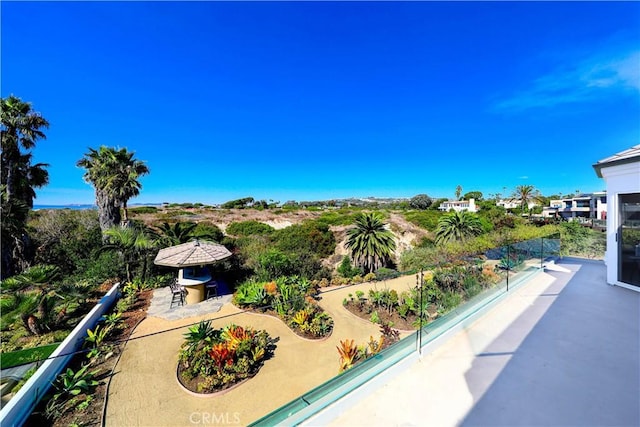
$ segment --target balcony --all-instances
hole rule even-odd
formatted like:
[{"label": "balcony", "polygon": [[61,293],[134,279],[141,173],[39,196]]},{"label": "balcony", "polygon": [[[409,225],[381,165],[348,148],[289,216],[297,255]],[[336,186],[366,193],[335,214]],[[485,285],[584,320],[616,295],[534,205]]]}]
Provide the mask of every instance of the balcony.
[{"label": "balcony", "polygon": [[[354,399],[345,398],[342,404],[324,410],[324,420],[336,426],[355,425],[640,425],[640,357],[640,294],[626,289],[607,285],[605,265],[599,261],[564,259],[512,293],[486,315],[448,340],[433,352],[414,362],[378,387],[364,387]],[[309,426],[321,420],[309,420]]]}]

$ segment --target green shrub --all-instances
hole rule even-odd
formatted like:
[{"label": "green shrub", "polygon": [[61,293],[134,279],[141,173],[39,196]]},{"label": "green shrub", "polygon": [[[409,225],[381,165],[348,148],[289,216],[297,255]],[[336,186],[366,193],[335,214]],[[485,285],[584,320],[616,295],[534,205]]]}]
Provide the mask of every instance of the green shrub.
[{"label": "green shrub", "polygon": [[128,213],[132,215],[141,214],[153,214],[158,212],[158,211],[157,207],[153,206],[141,206],[139,207],[134,207],[128,208]]},{"label": "green shrub", "polygon": [[433,210],[424,210],[418,211],[406,212],[404,215],[406,220],[426,230],[433,231],[437,228],[438,222],[442,216],[442,212],[437,211]]},{"label": "green shrub", "polygon": [[292,262],[286,254],[276,249],[271,249],[259,256],[258,261],[258,268],[256,272],[258,279],[265,281],[282,276],[286,276],[292,274]]},{"label": "green shrub", "polygon": [[267,224],[253,220],[249,220],[251,221],[234,222],[229,225],[226,230],[227,234],[238,236],[248,236],[265,234],[269,234],[275,231],[275,229]]},{"label": "green shrub", "polygon": [[289,252],[309,252],[320,258],[326,258],[334,253],[336,243],[334,234],[329,229],[328,225],[312,220],[307,220],[300,224],[295,224],[277,231],[274,234],[274,244],[281,250]]},{"label": "green shrub", "polygon": [[378,281],[387,280],[399,277],[401,275],[398,271],[391,269],[383,267],[382,267],[375,272],[375,276]]},{"label": "green shrub", "polygon": [[361,268],[353,266],[352,265],[351,261],[349,256],[344,256],[340,265],[337,269],[337,272],[343,277],[347,278],[351,278],[355,276],[360,275],[363,273]]}]

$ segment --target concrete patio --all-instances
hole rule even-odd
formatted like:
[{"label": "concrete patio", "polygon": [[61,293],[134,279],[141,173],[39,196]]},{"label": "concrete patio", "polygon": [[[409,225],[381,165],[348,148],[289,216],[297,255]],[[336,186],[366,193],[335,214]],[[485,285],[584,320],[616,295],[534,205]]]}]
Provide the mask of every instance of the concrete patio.
[{"label": "concrete patio", "polygon": [[557,268],[547,270],[516,290],[489,313],[453,337],[432,353],[423,357],[380,387],[359,393],[357,398],[347,398],[308,421],[307,426],[324,424],[329,420],[334,426],[438,426],[461,425],[522,426],[640,426],[640,293],[606,284],[604,262],[566,258],[557,262]]}]

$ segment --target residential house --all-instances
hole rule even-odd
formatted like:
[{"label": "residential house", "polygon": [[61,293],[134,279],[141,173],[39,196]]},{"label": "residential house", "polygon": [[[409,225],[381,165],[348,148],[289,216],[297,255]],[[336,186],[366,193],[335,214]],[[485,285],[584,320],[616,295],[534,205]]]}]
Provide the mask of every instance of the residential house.
[{"label": "residential house", "polygon": [[600,161],[593,165],[597,175],[605,180],[609,201],[609,215],[606,215],[607,225],[607,246],[605,254],[605,261],[607,268],[607,283],[624,287],[640,292],[640,144]]},{"label": "residential house", "polygon": [[607,200],[606,191],[600,191],[602,192],[586,193],[576,196],[562,199],[550,201],[550,206],[543,208],[543,217],[549,217],[560,216],[566,219],[573,219],[580,218],[605,220],[607,216]]},{"label": "residential house", "polygon": [[[521,204],[522,206],[521,200],[513,198],[509,199],[502,199],[496,202],[496,206],[502,207],[508,210],[512,210],[521,209]],[[535,201],[529,201],[527,206],[529,210],[538,205]]]},{"label": "residential house", "polygon": [[449,200],[449,201],[442,202],[438,208],[439,210],[448,212],[449,211],[454,211],[458,212],[462,211],[477,212],[477,208],[475,203],[475,199],[472,198],[468,200],[453,201]]}]

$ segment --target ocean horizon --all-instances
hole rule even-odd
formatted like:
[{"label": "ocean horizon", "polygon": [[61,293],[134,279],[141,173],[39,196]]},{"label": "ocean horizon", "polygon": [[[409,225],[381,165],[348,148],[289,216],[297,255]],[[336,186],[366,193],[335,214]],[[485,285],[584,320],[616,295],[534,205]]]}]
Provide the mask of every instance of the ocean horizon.
[{"label": "ocean horizon", "polygon": [[92,204],[77,204],[55,205],[42,205],[34,204],[33,209],[34,210],[60,209],[84,210],[89,209],[97,209],[97,206]]},{"label": "ocean horizon", "polygon": [[[81,210],[93,209],[97,209],[97,205],[93,204],[34,204],[33,209],[34,210],[62,209]],[[135,203],[127,206],[130,208],[145,206],[162,206],[162,203]]]}]

